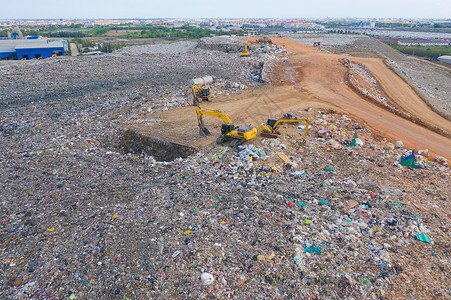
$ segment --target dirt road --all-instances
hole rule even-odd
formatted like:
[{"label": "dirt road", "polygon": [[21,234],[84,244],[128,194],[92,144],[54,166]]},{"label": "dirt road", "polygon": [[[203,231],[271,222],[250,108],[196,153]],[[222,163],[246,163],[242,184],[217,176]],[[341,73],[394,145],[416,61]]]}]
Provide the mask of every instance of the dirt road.
[{"label": "dirt road", "polygon": [[77,56],[78,50],[78,49],[75,43],[70,43],[71,56]]},{"label": "dirt road", "polygon": [[[281,68],[279,76],[297,87],[304,93],[315,96],[318,100],[319,108],[326,103],[363,121],[375,131],[391,140],[399,139],[403,140],[405,145],[418,149],[427,148],[432,152],[447,157],[451,157],[451,140],[395,115],[365,100],[354,92],[344,83],[345,77],[345,68],[338,63],[339,55],[324,53],[315,48],[284,39],[275,38],[274,42],[285,45],[289,51],[295,53],[290,58],[290,65]],[[406,111],[423,121],[451,133],[451,122],[432,111],[412,89],[412,88],[393,72],[385,66],[382,60],[373,58],[353,58],[352,60],[364,64],[378,79],[387,95]]]},{"label": "dirt road", "polygon": [[404,110],[409,113],[415,116],[420,116],[420,119],[425,122],[432,125],[445,130],[449,133],[451,133],[451,122],[442,117],[430,109],[430,108],[415,92],[409,85],[392,71],[388,69],[381,59],[371,58],[353,58],[352,60],[365,65],[373,74],[381,85],[386,94]]},{"label": "dirt road", "polygon": [[[220,110],[228,115],[236,125],[251,124],[259,129],[261,123],[271,116],[277,116],[290,110],[301,110],[310,106],[319,109],[325,109],[330,108],[347,114],[360,122],[364,123],[375,132],[391,141],[403,140],[405,147],[420,149],[429,149],[432,155],[439,155],[451,159],[451,140],[402,118],[395,115],[364,99],[353,91],[345,82],[346,68],[338,63],[339,55],[324,53],[315,48],[277,37],[274,41],[279,44],[284,44],[293,54],[289,56],[289,62],[280,64],[275,76],[280,82],[263,89],[257,90],[248,90],[231,96],[214,98],[214,102],[205,104],[211,108]],[[196,116],[194,107],[185,107],[152,116],[163,120],[157,127],[136,126],[138,130],[176,142],[197,147],[204,147],[214,142],[220,131],[221,121],[215,118],[205,118],[206,124],[214,136],[207,138],[199,137]],[[391,96],[398,104],[417,117],[451,133],[451,122],[434,113],[429,107],[422,102],[409,86],[384,65],[382,61],[377,59],[366,59],[358,58],[357,60],[367,66],[381,82],[386,93]]]}]

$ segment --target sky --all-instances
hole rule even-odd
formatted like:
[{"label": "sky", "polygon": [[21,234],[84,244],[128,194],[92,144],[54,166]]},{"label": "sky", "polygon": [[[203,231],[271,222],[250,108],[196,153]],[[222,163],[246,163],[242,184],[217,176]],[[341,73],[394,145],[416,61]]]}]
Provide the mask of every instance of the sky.
[{"label": "sky", "polygon": [[67,1],[45,0],[41,1],[31,0],[22,0],[18,2],[5,0],[0,6],[0,19],[50,19],[121,18],[324,18],[328,17],[343,18],[352,17],[369,18],[451,18],[451,0],[375,0],[371,1],[365,0],[260,0],[144,0],[79,0]]}]

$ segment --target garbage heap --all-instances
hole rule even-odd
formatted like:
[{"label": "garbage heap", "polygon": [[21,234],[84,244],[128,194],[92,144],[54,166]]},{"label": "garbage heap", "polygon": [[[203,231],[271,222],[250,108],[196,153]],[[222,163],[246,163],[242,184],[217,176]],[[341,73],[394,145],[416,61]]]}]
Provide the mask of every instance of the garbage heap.
[{"label": "garbage heap", "polygon": [[[436,161],[415,157],[423,162],[418,169],[396,164],[407,151],[376,136],[365,126],[339,114],[314,112],[307,142],[301,143],[302,129],[287,126],[279,128],[282,134],[278,140],[256,140],[237,149],[217,146],[171,162],[157,162],[151,157],[117,153],[105,143],[96,127],[106,122],[99,118],[98,123],[88,123],[87,117],[71,124],[59,123],[51,129],[34,119],[35,128],[19,126],[1,131],[0,174],[1,264],[0,297],[4,299],[23,298],[56,299],[108,298],[149,299],[207,298],[292,299],[440,299],[450,297],[449,168],[444,160]],[[29,134],[34,130],[40,131],[42,136]],[[351,143],[357,133],[360,142]]]},{"label": "garbage heap", "polygon": [[[223,36],[216,37],[210,37],[202,38],[197,41],[196,48],[208,50],[212,50],[224,52],[229,53],[237,53],[244,52],[245,45],[245,41],[241,40],[237,37]],[[248,45],[248,49],[252,46]]]}]

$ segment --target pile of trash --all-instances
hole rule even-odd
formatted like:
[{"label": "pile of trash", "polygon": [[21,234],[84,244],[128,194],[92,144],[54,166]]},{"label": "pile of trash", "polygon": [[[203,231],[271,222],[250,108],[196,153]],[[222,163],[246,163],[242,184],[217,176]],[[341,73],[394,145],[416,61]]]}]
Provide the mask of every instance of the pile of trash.
[{"label": "pile of trash", "polygon": [[[219,36],[215,37],[207,37],[199,39],[196,44],[196,48],[208,50],[212,50],[224,52],[229,53],[237,53],[244,52],[245,45],[245,41],[241,40],[237,37],[225,36]],[[249,44],[248,46],[249,49],[252,48]]]},{"label": "pile of trash", "polygon": [[246,145],[241,145],[237,147],[238,155],[241,160],[252,162],[253,161],[261,159],[261,160],[265,160],[272,155],[271,153],[267,148],[266,150],[261,147],[250,144]]},{"label": "pile of trash", "polygon": [[[373,100],[378,102],[385,106],[389,106],[389,103],[387,103],[387,99],[382,92],[376,79],[372,73],[366,69],[364,65],[356,63],[353,63],[352,68],[349,69],[348,78],[348,83],[355,87],[361,94],[366,96]],[[395,109],[395,106],[390,108]]]},{"label": "pile of trash", "polygon": [[387,143],[373,138],[370,130],[363,128],[351,119],[334,114],[318,113],[312,120],[313,128],[330,128],[330,138],[336,141],[358,139],[364,143],[359,146],[334,148],[312,129],[306,142],[285,147],[299,129],[287,126],[279,139],[263,139],[241,145],[236,149],[219,146],[204,150],[185,159],[176,159],[170,162],[157,162],[151,157],[119,153],[105,144],[99,132],[81,117],[77,122],[75,135],[39,127],[46,140],[30,139],[20,127],[6,129],[22,144],[16,145],[9,135],[0,135],[4,151],[0,155],[0,172],[2,235],[0,294],[1,298],[100,298],[106,295],[116,298],[197,298],[258,297],[262,294],[272,298],[345,298],[402,298],[408,293],[417,298],[433,297],[442,298],[449,294],[448,281],[449,238],[446,212],[449,208],[447,181],[441,177],[449,178],[449,167],[430,161],[422,170],[394,167],[388,162],[406,152],[400,148],[385,150]]},{"label": "pile of trash", "polygon": [[192,102],[191,87],[187,84],[189,79],[194,78],[208,74],[231,83],[238,82],[247,86],[253,86],[257,84],[254,80],[256,69],[260,70],[265,61],[270,61],[271,57],[241,59],[236,53],[229,53],[200,49],[193,47],[193,43],[188,41],[171,44],[132,46],[123,48],[114,53],[100,56],[88,56],[73,58],[58,58],[46,60],[34,61],[25,64],[21,62],[8,66],[3,66],[0,70],[1,77],[0,82],[0,107],[6,107],[10,105],[26,105],[32,103],[58,101],[62,99],[76,100],[81,105],[89,106],[99,97],[116,98],[112,104],[98,101],[105,109],[109,109],[130,105],[129,101],[138,102],[149,102],[145,105],[154,112],[185,105]]},{"label": "pile of trash", "polygon": [[[142,91],[152,90],[157,108],[163,88],[146,88],[142,80],[110,83],[103,79],[124,77],[121,72],[142,78],[148,69],[161,70],[156,67],[132,70],[134,59],[145,64],[140,58],[119,58],[106,55],[97,59],[85,58],[40,62],[27,67],[41,68],[42,72],[29,71],[21,65],[1,68],[17,79],[13,82],[22,88],[13,98],[14,90],[8,86],[0,97],[0,224],[2,233],[0,237],[0,299],[94,299],[98,298],[143,299],[265,298],[278,299],[357,299],[448,298],[451,294],[450,287],[449,167],[444,157],[426,161],[428,151],[416,152],[417,162],[423,156],[423,168],[394,167],[392,162],[408,156],[401,142],[393,144],[374,136],[370,129],[343,115],[311,111],[311,129],[305,142],[297,126],[284,128],[279,139],[256,139],[237,148],[214,146],[182,159],[159,163],[151,156],[118,152],[116,145],[118,128],[134,119],[145,102]],[[88,87],[105,82],[105,94],[96,88],[86,88],[84,96],[67,96],[69,85],[59,74],[71,71],[79,76],[72,84]],[[36,83],[46,82],[52,95],[45,99],[42,88],[36,87],[36,99],[32,97]],[[107,74],[98,71],[98,82],[94,76],[95,64],[102,70],[117,61]],[[150,114],[142,123],[153,124],[161,121]],[[233,78],[233,82],[248,83],[247,79]],[[0,86],[7,87],[7,79],[1,77]],[[132,66],[120,69],[126,61]],[[154,72],[154,78],[165,76]]]}]

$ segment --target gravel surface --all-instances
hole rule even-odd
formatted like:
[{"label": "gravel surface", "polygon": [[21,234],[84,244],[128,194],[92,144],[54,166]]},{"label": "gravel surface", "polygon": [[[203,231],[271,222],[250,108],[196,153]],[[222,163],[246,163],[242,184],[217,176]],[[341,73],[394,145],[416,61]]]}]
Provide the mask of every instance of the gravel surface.
[{"label": "gravel surface", "polygon": [[123,48],[113,51],[112,55],[119,55],[117,56],[126,55],[135,55],[158,54],[177,54],[186,53],[194,50],[195,46],[196,46],[196,42],[187,42],[179,42],[168,44],[147,45],[133,46]]},{"label": "gravel surface", "polygon": [[247,85],[251,85],[255,83],[251,74],[254,66],[263,63],[265,58],[257,58],[241,59],[239,54],[194,49],[194,42],[181,42],[172,44],[137,46],[126,47],[112,54],[79,58],[61,58],[38,61],[21,62],[11,65],[0,66],[1,77],[0,82],[0,106],[5,107],[40,101],[46,102],[54,99],[80,97],[91,95],[99,96],[115,92],[122,95],[127,94],[133,98],[144,97],[154,100],[159,100],[163,97],[185,93],[184,102],[191,101],[190,88],[187,83],[189,79],[210,75],[214,76],[220,80],[228,80],[232,82],[241,82]]}]

